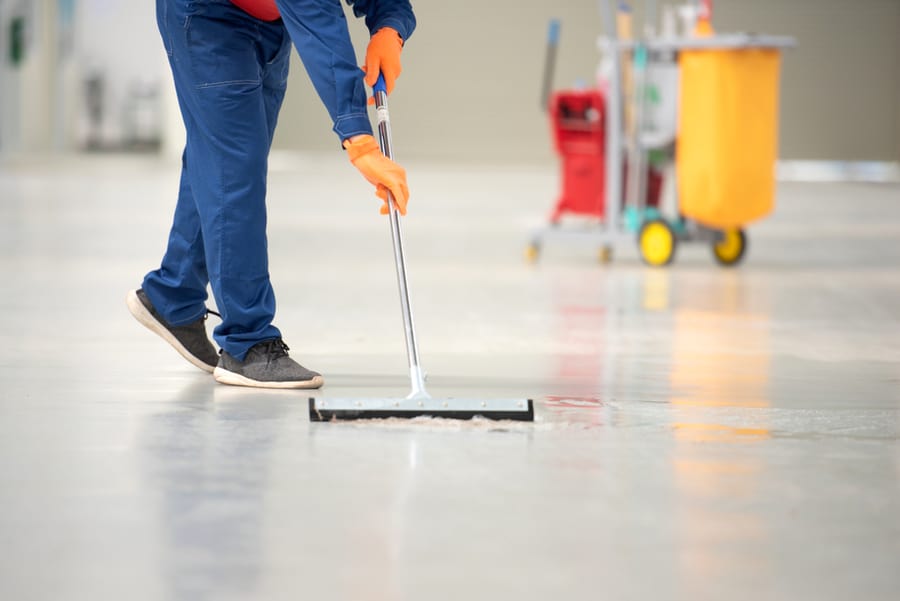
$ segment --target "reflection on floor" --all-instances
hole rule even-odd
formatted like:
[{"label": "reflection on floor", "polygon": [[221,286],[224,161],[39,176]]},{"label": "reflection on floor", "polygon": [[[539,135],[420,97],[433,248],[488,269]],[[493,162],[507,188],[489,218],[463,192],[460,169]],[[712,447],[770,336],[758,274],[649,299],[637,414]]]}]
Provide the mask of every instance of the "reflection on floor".
[{"label": "reflection on floor", "polygon": [[[535,424],[430,421],[310,425],[302,394],[219,387],[132,320],[123,297],[161,257],[177,182],[175,166],[155,159],[109,158],[24,161],[0,166],[0,338],[0,538],[0,595],[5,599],[597,599],[895,599],[900,585],[900,190],[895,186],[782,184],[776,214],[749,230],[750,252],[741,268],[721,269],[703,244],[683,246],[669,269],[645,268],[632,245],[621,246],[608,266],[595,263],[596,250],[563,243],[546,248],[536,266],[520,259],[532,229],[541,225],[557,190],[554,168],[408,165],[413,196],[404,224],[415,315],[430,389],[436,396],[535,398]],[[326,375],[325,395],[398,396],[407,392],[405,354],[387,226],[367,188],[338,155],[282,157],[270,179],[269,244],[281,327],[295,357]]]}]

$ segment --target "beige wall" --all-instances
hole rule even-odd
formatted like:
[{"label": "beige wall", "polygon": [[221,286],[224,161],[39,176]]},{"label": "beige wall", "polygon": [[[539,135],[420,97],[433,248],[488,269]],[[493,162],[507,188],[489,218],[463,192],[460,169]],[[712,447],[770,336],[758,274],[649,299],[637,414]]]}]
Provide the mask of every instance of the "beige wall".
[{"label": "beige wall", "polygon": [[782,155],[791,158],[874,160],[897,160],[900,156],[900,6],[900,0],[720,0],[716,3],[718,20],[722,27],[752,31],[778,31],[797,37],[798,47],[786,54],[782,76]]},{"label": "beige wall", "polygon": [[[404,54],[404,74],[390,103],[398,157],[470,159],[475,161],[546,160],[552,157],[547,119],[538,106],[548,20],[554,16],[562,20],[562,35],[555,81],[557,87],[570,87],[579,79],[592,83],[598,56],[594,45],[601,28],[596,0],[491,1],[457,0],[452,2],[412,1],[420,23]],[[796,36],[799,46],[785,55],[782,83],[781,155],[785,158],[844,160],[900,160],[900,0],[715,0],[714,25],[722,32],[742,30]],[[326,114],[314,94],[297,59],[276,142],[276,147],[310,149],[338,148]],[[351,27],[359,53],[365,49],[366,33],[361,21],[353,20]]]}]

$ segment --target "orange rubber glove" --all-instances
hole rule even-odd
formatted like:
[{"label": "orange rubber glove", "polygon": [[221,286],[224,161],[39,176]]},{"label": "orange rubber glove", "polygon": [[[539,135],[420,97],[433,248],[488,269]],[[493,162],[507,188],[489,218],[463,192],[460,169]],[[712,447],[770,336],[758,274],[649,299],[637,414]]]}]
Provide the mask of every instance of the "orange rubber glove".
[{"label": "orange rubber glove", "polygon": [[389,159],[384,155],[374,137],[367,134],[345,140],[343,144],[353,165],[359,170],[366,179],[376,187],[376,196],[385,202],[379,212],[384,215],[389,214],[387,191],[389,190],[401,215],[406,215],[406,208],[409,196],[405,170],[400,165]]},{"label": "orange rubber glove", "polygon": [[[391,27],[383,27],[374,33],[371,37],[366,51],[365,64],[362,69],[366,72],[365,83],[370,87],[374,86],[380,72],[384,77],[388,96],[393,90],[395,81],[399,76],[402,70],[400,56],[403,45],[403,41],[398,32]],[[369,98],[369,104],[374,104],[374,98]]]}]

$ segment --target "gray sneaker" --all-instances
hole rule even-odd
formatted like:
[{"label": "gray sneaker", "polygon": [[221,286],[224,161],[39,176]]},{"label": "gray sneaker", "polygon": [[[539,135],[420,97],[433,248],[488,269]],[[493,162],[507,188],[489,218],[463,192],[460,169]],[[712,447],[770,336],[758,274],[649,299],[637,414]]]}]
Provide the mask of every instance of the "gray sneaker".
[{"label": "gray sneaker", "polygon": [[242,386],[285,389],[312,389],[321,387],[325,381],[319,373],[306,369],[288,356],[289,347],[279,338],[259,343],[250,348],[242,363],[224,350],[220,354],[219,362],[214,371],[214,379],[221,383]]},{"label": "gray sneaker", "polygon": [[217,365],[218,357],[215,348],[209,339],[205,325],[205,321],[209,313],[219,314],[209,311],[201,318],[190,324],[182,326],[173,326],[167,323],[155,309],[143,289],[129,291],[126,298],[126,303],[133,316],[142,324],[161,337],[193,365],[207,372],[212,373]]}]

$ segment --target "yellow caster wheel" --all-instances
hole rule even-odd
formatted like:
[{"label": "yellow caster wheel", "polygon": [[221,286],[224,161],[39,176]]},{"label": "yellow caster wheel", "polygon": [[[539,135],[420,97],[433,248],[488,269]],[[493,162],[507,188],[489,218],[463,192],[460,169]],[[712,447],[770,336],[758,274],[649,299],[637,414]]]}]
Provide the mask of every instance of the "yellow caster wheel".
[{"label": "yellow caster wheel", "polygon": [[611,262],[613,257],[613,248],[606,246],[599,249],[597,257],[600,263],[605,264]]},{"label": "yellow caster wheel", "polygon": [[669,224],[661,219],[654,219],[643,223],[639,233],[639,247],[642,259],[647,264],[653,266],[666,266],[674,259],[677,241],[675,233]]},{"label": "yellow caster wheel", "polygon": [[525,250],[524,256],[526,261],[530,263],[536,263],[539,257],[540,253],[540,247],[536,244],[530,244]]},{"label": "yellow caster wheel", "polygon": [[742,229],[731,229],[721,232],[722,238],[718,241],[713,243],[712,248],[714,256],[720,265],[727,266],[733,266],[740,262],[745,253],[747,242],[745,234]]}]

